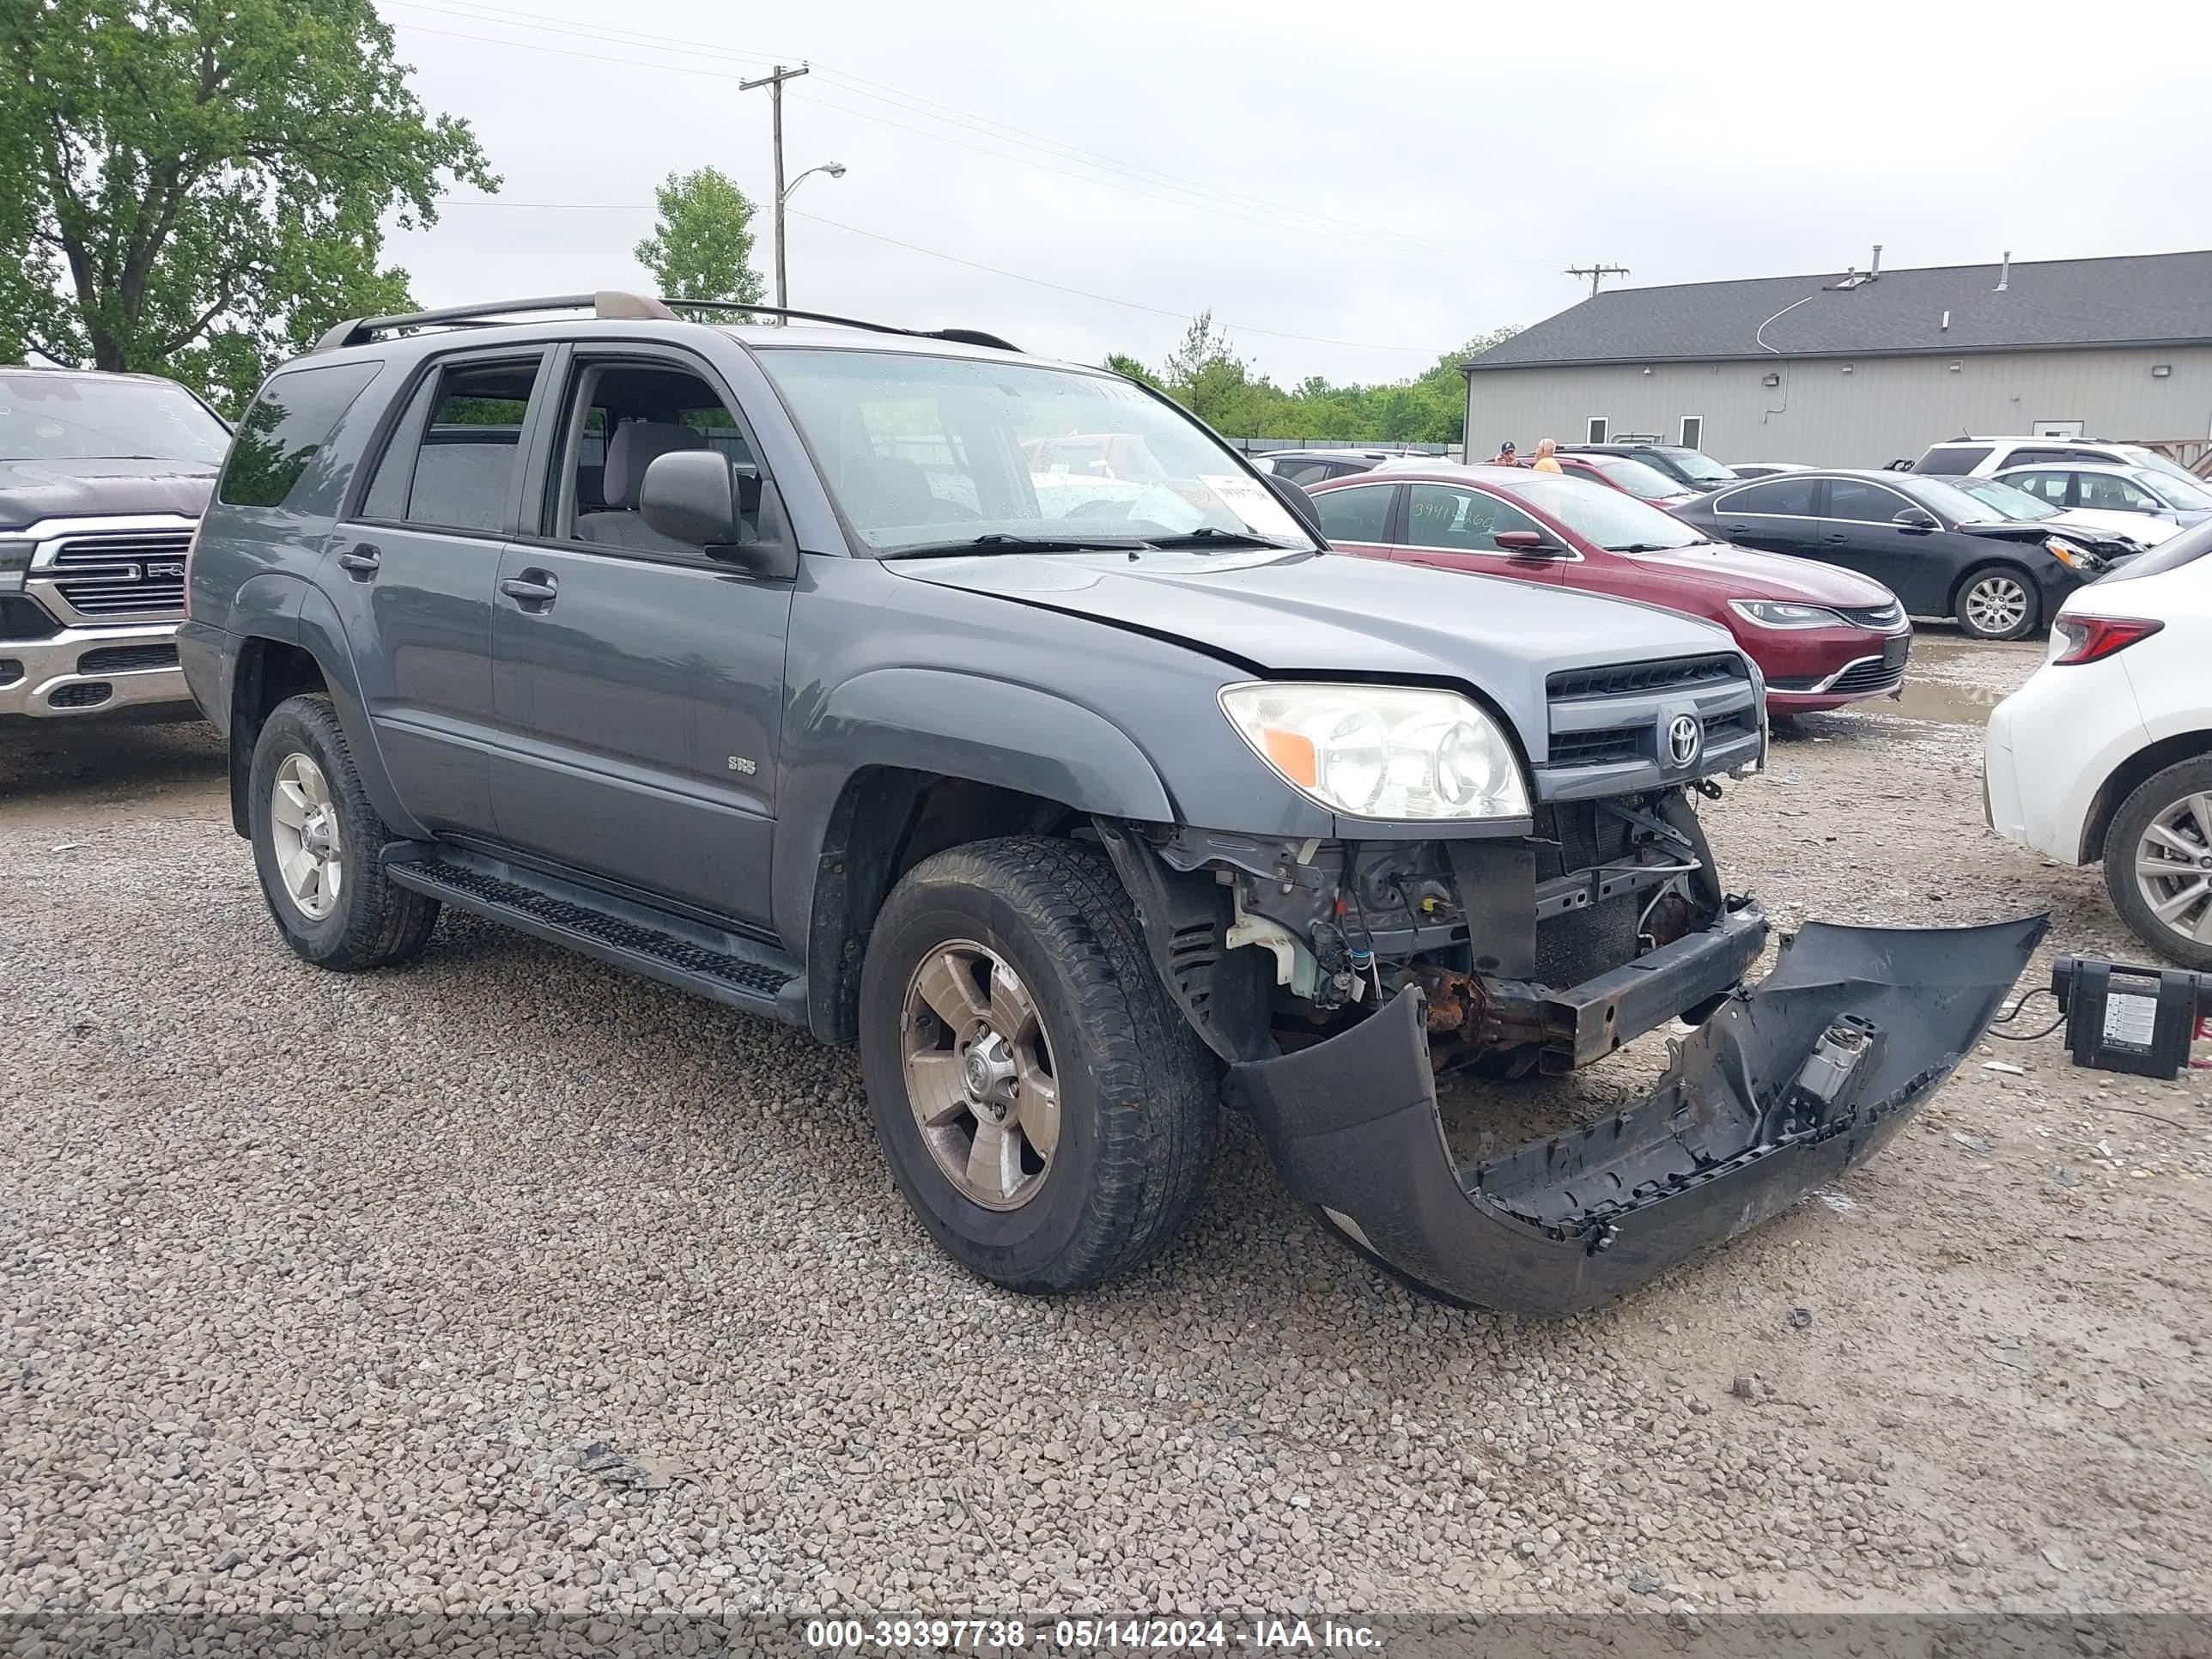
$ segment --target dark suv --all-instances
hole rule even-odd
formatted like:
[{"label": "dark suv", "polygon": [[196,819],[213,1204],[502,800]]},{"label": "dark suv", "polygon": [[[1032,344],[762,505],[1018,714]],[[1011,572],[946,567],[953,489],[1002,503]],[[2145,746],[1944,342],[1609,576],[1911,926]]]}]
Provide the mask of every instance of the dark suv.
[{"label": "dark suv", "polygon": [[8,717],[74,718],[155,704],[190,706],[174,638],[183,611],[185,550],[230,437],[220,417],[181,385],[151,375],[0,366],[0,723]]},{"label": "dark suv", "polygon": [[[1294,486],[1266,481],[1175,404],[1114,374],[1030,359],[988,336],[855,325],[710,327],[636,296],[599,295],[553,321],[551,301],[349,324],[270,380],[242,422],[192,563],[185,664],[199,703],[229,734],[234,812],[282,936],[306,960],[343,970],[404,963],[454,904],[720,1002],[857,1044],[876,1127],[897,1186],[945,1249],[1000,1284],[1040,1292],[1089,1286],[1169,1238],[1204,1188],[1222,1093],[1251,1113],[1291,1187],[1340,1235],[1437,1294],[1544,1314],[1585,1307],[1778,1209],[1878,1146],[1967,1048],[2024,960],[2039,922],[1929,935],[1810,929],[1755,993],[1738,989],[1767,932],[1758,906],[1725,893],[1691,802],[1763,755],[1757,672],[1719,629],[1644,605],[1328,554]],[[1644,1105],[1462,1170],[1445,1153],[1432,1071],[1569,1071],[1676,1015],[1712,1017]],[[1072,432],[1141,449],[1158,475],[1132,479],[1037,465],[1038,440]]]},{"label": "dark suv", "polygon": [[1654,441],[1620,440],[1607,443],[1559,446],[1559,453],[1598,457],[1612,456],[1638,460],[1679,483],[1687,491],[1702,495],[1739,481],[1735,472],[1697,449]]}]

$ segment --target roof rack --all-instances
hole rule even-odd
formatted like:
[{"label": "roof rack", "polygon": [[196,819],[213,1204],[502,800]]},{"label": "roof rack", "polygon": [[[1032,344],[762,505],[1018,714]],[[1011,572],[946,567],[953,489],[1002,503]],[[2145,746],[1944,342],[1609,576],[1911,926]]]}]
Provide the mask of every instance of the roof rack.
[{"label": "roof rack", "polygon": [[599,320],[684,320],[674,307],[737,313],[812,321],[904,337],[937,339],[1011,351],[1020,349],[997,335],[969,329],[915,330],[829,313],[742,302],[711,300],[661,299],[616,290],[601,290],[592,294],[536,297],[350,319],[331,328],[313,348],[319,351],[368,343],[379,335],[427,327],[472,325],[534,313],[588,310]]}]

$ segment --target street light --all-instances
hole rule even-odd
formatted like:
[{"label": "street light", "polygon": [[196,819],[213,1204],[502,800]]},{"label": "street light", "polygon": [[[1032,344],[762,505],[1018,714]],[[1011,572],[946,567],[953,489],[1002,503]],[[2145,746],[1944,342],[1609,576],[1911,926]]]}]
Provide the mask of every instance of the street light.
[{"label": "street light", "polygon": [[[807,177],[817,173],[825,173],[834,179],[842,178],[848,170],[842,162],[832,162],[816,167],[801,173],[779,191],[775,205],[776,279],[776,305],[781,309],[787,305],[787,292],[785,204],[790,197]],[[776,320],[780,326],[788,320],[780,317]]]}]

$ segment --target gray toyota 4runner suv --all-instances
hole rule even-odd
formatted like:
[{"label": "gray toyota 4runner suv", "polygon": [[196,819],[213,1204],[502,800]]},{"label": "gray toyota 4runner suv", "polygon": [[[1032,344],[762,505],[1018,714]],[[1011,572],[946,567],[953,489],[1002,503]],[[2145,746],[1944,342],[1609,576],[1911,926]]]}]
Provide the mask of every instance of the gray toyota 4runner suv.
[{"label": "gray toyota 4runner suv", "polygon": [[77,718],[160,703],[190,708],[174,637],[184,611],[185,552],[230,438],[220,417],[183,386],[157,376],[0,366],[0,728],[9,717]]},{"label": "gray toyota 4runner suv", "polygon": [[[1223,1100],[1251,1114],[1288,1187],[1345,1240],[1433,1295],[1542,1316],[1584,1309],[1773,1212],[1881,1146],[1974,1042],[2027,959],[2041,921],[1935,932],[1808,927],[1749,991],[1767,928],[1757,904],[1727,894],[1692,805],[1765,749],[1759,675],[1718,629],[1656,608],[1329,554],[1293,486],[1268,481],[1172,402],[1106,372],[1032,359],[988,335],[849,324],[708,326],[651,299],[610,294],[350,323],[271,378],[241,423],[191,563],[183,660],[197,700],[230,740],[233,811],[283,939],[307,961],[347,971],[405,962],[453,904],[712,1000],[858,1045],[873,1119],[896,1184],[944,1249],[989,1279],[1029,1292],[1088,1287],[1171,1237],[1204,1186]],[[1455,1166],[1437,1115],[1435,1073],[1567,1072],[1678,1016],[1700,1024],[1643,1103],[1559,1136]],[[1055,434],[1115,434],[1112,466],[1035,465]]]}]

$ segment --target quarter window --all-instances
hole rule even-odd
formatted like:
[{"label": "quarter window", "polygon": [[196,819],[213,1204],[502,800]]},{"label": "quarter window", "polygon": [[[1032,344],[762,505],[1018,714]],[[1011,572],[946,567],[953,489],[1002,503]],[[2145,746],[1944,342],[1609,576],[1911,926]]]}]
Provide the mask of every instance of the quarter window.
[{"label": "quarter window", "polygon": [[343,413],[380,369],[378,362],[355,362],[292,371],[275,377],[266,384],[238,425],[218,489],[218,499],[230,505],[262,507],[299,506],[293,497]]},{"label": "quarter window", "polygon": [[1483,552],[1500,552],[1495,537],[1509,531],[1533,531],[1543,534],[1543,526],[1528,514],[1497,497],[1480,491],[1435,483],[1417,483],[1408,486],[1407,545],[1436,550]]},{"label": "quarter window", "polygon": [[1715,510],[1724,514],[1741,514],[1771,516],[1812,517],[1816,481],[1796,477],[1783,477],[1728,493],[1715,503]]},{"label": "quarter window", "polygon": [[1364,485],[1321,492],[1313,498],[1324,536],[1331,541],[1381,544],[1384,539],[1384,530],[1395,486]]},{"label": "quarter window", "polygon": [[1837,478],[1830,481],[1828,508],[1825,516],[1837,520],[1869,523],[1887,523],[1912,504],[1892,491],[1859,479]]},{"label": "quarter window", "polygon": [[1990,447],[1942,446],[1930,448],[1921,459],[1913,470],[1923,473],[1956,476],[1967,474],[1993,453]]}]

